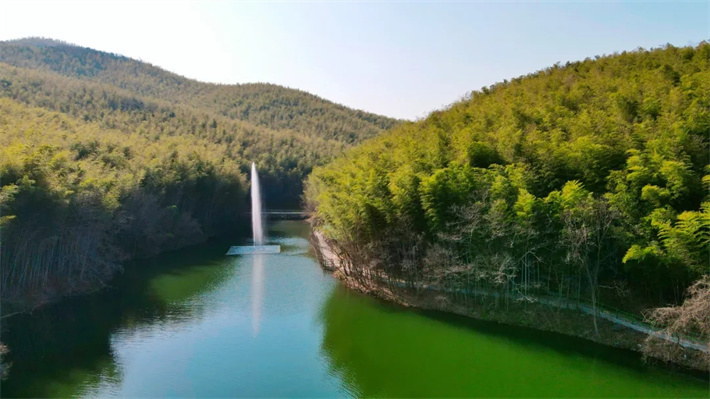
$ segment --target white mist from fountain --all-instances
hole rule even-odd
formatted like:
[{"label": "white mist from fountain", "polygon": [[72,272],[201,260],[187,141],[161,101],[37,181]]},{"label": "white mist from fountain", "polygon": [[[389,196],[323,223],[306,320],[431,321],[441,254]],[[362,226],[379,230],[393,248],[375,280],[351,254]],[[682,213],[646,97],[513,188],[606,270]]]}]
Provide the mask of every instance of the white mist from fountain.
[{"label": "white mist from fountain", "polygon": [[[252,278],[251,282],[252,318],[252,332],[253,336],[258,335],[262,310],[264,294],[264,260],[262,254],[255,254],[253,258]],[[252,162],[251,175],[251,191],[252,213],[253,246],[260,246],[264,244],[260,190],[258,175],[255,164]]]},{"label": "white mist from fountain", "polygon": [[226,255],[272,254],[280,253],[280,245],[264,245],[265,240],[263,226],[263,221],[262,204],[259,179],[255,164],[256,163],[252,163],[251,168],[251,216],[252,220],[253,242],[251,246],[231,246]]},{"label": "white mist from fountain", "polygon": [[276,254],[280,253],[280,245],[264,245],[265,237],[264,239],[262,206],[259,179],[255,164],[252,162],[251,171],[251,184],[252,220],[253,242],[251,246],[231,246],[226,255],[253,255],[253,263],[251,281],[251,299],[252,321],[253,336],[258,335],[265,293],[265,271],[264,258],[265,254]]},{"label": "white mist from fountain", "polygon": [[254,245],[257,246],[263,245],[264,241],[262,218],[262,210],[260,192],[260,188],[257,170],[256,169],[255,163],[252,163],[251,170],[251,191],[252,219],[253,241]]}]

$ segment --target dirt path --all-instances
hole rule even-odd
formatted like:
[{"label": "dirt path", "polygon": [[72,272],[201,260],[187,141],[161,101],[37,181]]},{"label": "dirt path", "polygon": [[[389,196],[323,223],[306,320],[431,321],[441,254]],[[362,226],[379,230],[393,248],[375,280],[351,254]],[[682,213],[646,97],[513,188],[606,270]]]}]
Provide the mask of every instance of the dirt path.
[{"label": "dirt path", "polygon": [[[673,337],[646,324],[635,321],[622,318],[613,312],[597,307],[596,312],[597,317],[605,319],[614,323],[648,335],[654,336],[680,345],[683,347],[700,351],[706,353],[710,353],[710,348],[705,345],[689,339],[677,337]],[[331,248],[322,233],[314,231],[314,243],[321,264],[328,270],[334,270],[339,268],[341,260]],[[576,309],[591,315],[595,314],[594,309],[587,305],[574,302],[565,301],[552,297],[538,297],[529,295],[522,298],[514,298],[528,300],[550,306],[569,309]],[[499,293],[479,290],[475,290],[475,294],[496,297],[500,295]],[[434,291],[445,292],[447,291],[432,286],[422,285],[420,288]],[[470,289],[467,293],[474,293]]]}]

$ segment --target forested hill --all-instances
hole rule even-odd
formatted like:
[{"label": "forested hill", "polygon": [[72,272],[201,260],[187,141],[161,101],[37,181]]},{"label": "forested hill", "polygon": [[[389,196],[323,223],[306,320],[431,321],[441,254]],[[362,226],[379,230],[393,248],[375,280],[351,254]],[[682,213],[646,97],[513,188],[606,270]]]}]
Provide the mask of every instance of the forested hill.
[{"label": "forested hill", "polygon": [[3,298],[35,292],[38,297],[90,289],[107,280],[119,267],[121,259],[147,255],[192,244],[219,233],[239,229],[249,190],[247,175],[252,161],[256,163],[261,176],[263,197],[269,207],[294,207],[300,204],[303,180],[316,165],[322,164],[347,148],[399,121],[342,107],[304,92],[263,84],[231,86],[199,83],[131,59],[43,39],[30,39],[0,43],[0,228],[2,232],[0,287]]},{"label": "forested hill", "polygon": [[278,130],[289,129],[299,133],[354,144],[363,139],[372,137],[382,130],[393,127],[398,121],[390,118],[345,107],[302,91],[271,84],[258,83],[233,85],[210,84],[188,79],[149,64],[118,55],[76,46],[49,39],[30,38],[0,42],[0,62],[13,66],[50,72],[77,79],[108,84],[128,91],[137,95],[159,99],[175,104],[189,105],[225,116]]},{"label": "forested hill", "polygon": [[388,274],[445,287],[489,289],[512,294],[553,295],[634,310],[681,301],[688,285],[710,272],[710,44],[704,42],[696,47],[645,49],[559,65],[475,91],[464,100],[417,123],[405,124],[360,146],[325,167],[315,169],[309,180],[307,194],[320,228],[354,257]]},{"label": "forested hill", "polygon": [[25,104],[60,112],[85,121],[102,121],[103,126],[148,135],[173,135],[190,134],[205,137],[229,149],[228,154],[240,159],[242,171],[248,171],[249,162],[255,161],[265,178],[265,197],[270,206],[298,206],[302,190],[302,181],[314,165],[319,164],[344,149],[399,123],[393,119],[347,108],[304,92],[269,84],[223,85],[203,83],[181,77],[148,64],[117,55],[75,46],[49,39],[29,38],[0,43],[0,95]]}]

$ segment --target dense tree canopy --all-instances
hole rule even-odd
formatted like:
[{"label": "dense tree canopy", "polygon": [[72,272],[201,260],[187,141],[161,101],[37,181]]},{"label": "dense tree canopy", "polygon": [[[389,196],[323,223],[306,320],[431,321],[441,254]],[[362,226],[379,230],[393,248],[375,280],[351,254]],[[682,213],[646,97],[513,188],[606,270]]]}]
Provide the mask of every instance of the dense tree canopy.
[{"label": "dense tree canopy", "polygon": [[234,229],[247,202],[248,181],[245,176],[254,161],[262,177],[262,193],[269,207],[294,207],[300,203],[303,180],[315,165],[322,164],[347,147],[398,123],[392,119],[345,108],[301,91],[270,85],[212,85],[189,80],[135,60],[40,38],[0,43],[0,225],[2,236],[0,281],[4,298],[32,289],[80,290],[98,281],[104,281],[119,267],[121,259],[138,255],[148,255],[200,241],[225,229]]},{"label": "dense tree canopy", "polygon": [[635,310],[648,305],[679,301],[688,285],[710,270],[708,252],[710,248],[710,44],[704,42],[696,47],[645,49],[559,65],[473,92],[463,100],[416,123],[405,124],[354,149],[325,167],[315,169],[305,191],[320,228],[354,255],[391,274],[469,288],[481,285],[510,292],[555,294],[597,302],[601,297]]}]

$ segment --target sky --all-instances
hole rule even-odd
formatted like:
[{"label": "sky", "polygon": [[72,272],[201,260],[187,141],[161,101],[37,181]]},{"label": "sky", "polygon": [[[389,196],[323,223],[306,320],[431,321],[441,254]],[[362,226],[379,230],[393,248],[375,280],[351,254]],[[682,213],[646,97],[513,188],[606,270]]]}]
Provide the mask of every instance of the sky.
[{"label": "sky", "polygon": [[419,119],[458,100],[473,90],[548,67],[553,64],[643,47],[650,48],[670,43],[677,46],[694,45],[710,38],[710,0],[685,2],[502,1],[498,2],[349,1],[345,2],[241,2],[222,0],[192,2],[176,0],[65,1],[0,0],[0,40],[36,36],[52,38],[145,61],[180,75],[206,82],[234,83],[267,82],[304,90],[343,105],[397,118]]}]

